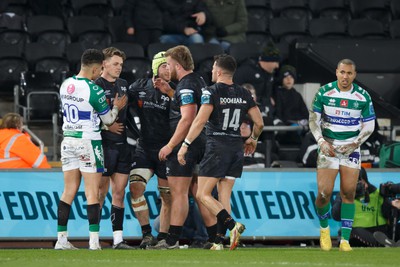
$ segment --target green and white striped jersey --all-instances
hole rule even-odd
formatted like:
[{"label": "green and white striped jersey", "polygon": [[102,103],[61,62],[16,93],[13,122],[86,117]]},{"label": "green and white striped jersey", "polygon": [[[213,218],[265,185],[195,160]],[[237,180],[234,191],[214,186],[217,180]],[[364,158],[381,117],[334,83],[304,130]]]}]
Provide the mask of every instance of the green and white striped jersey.
[{"label": "green and white striped jersey", "polygon": [[63,120],[63,133],[65,137],[71,137],[95,140],[101,140],[100,127],[100,115],[106,114],[110,109],[103,89],[87,78],[79,78],[74,76],[65,80],[60,87],[60,95],[62,104]]},{"label": "green and white striped jersey", "polygon": [[376,118],[370,95],[365,90],[354,83],[351,90],[344,92],[340,91],[337,84],[337,80],[321,87],[318,91],[313,101],[312,108],[314,112],[321,114],[321,128],[324,138],[333,140],[333,145],[340,145],[352,143],[359,134],[362,124],[362,123],[373,120]]}]

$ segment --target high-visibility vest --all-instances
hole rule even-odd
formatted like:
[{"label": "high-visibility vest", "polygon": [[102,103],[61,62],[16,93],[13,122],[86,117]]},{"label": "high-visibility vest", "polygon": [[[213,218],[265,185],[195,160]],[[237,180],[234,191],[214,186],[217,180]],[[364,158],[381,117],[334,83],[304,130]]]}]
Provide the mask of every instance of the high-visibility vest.
[{"label": "high-visibility vest", "polygon": [[41,151],[31,140],[29,136],[23,133],[17,129],[0,129],[0,169],[11,168],[51,168],[47,161],[46,157]]}]

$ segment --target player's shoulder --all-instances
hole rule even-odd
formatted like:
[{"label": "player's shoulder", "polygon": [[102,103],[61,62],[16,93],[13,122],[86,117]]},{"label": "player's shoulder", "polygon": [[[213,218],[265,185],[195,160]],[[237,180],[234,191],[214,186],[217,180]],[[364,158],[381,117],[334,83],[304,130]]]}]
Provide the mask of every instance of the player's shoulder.
[{"label": "player's shoulder", "polygon": [[140,90],[141,90],[147,86],[149,82],[150,79],[145,78],[141,78],[139,79],[134,82],[129,86],[129,90],[135,91]]},{"label": "player's shoulder", "polygon": [[[368,92],[363,88],[357,84],[355,83],[353,83],[353,94],[355,94],[359,96],[358,98],[361,98],[361,97],[365,98],[366,101],[370,101],[371,99],[371,98]],[[363,99],[359,99],[361,100]]]}]

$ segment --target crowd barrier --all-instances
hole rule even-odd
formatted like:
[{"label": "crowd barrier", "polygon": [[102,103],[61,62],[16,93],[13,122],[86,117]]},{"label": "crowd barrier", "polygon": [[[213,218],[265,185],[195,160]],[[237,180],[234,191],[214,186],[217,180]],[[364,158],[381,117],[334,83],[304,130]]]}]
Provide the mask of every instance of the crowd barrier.
[{"label": "crowd barrier", "polygon": [[[314,202],[316,197],[316,169],[246,169],[241,177],[235,184],[231,200],[232,206],[232,214],[234,218],[246,225],[245,238],[254,239],[311,239],[319,237],[319,224],[315,212]],[[0,239],[6,240],[21,239],[46,239],[57,238],[57,205],[63,190],[63,175],[60,169],[37,171],[18,171],[6,170],[0,171]],[[82,184],[72,206],[68,228],[70,238],[88,238],[88,224],[86,214],[86,202]],[[129,193],[127,194],[125,204],[124,237],[129,238],[141,238],[140,226],[130,205]],[[375,185],[388,181],[400,183],[400,175],[397,169],[372,169],[368,171],[369,181]],[[156,218],[159,212],[157,206],[158,192],[154,176],[148,184],[146,195],[152,222]],[[110,220],[110,208],[111,196],[108,194],[102,214],[100,237],[112,237],[112,230]],[[330,219],[331,233],[335,236],[340,224]],[[335,184],[335,192],[339,190],[339,178]]]}]

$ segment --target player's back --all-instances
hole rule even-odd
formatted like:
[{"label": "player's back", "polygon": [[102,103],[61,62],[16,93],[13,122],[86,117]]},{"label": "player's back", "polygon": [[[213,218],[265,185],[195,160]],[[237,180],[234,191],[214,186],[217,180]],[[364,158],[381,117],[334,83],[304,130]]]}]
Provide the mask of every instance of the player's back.
[{"label": "player's back", "polygon": [[97,140],[101,140],[100,129],[100,121],[99,114],[105,114],[109,109],[103,89],[88,79],[84,78],[78,78],[74,76],[64,81],[60,88],[60,95],[62,103],[63,121],[63,126],[64,136],[69,137]]}]

